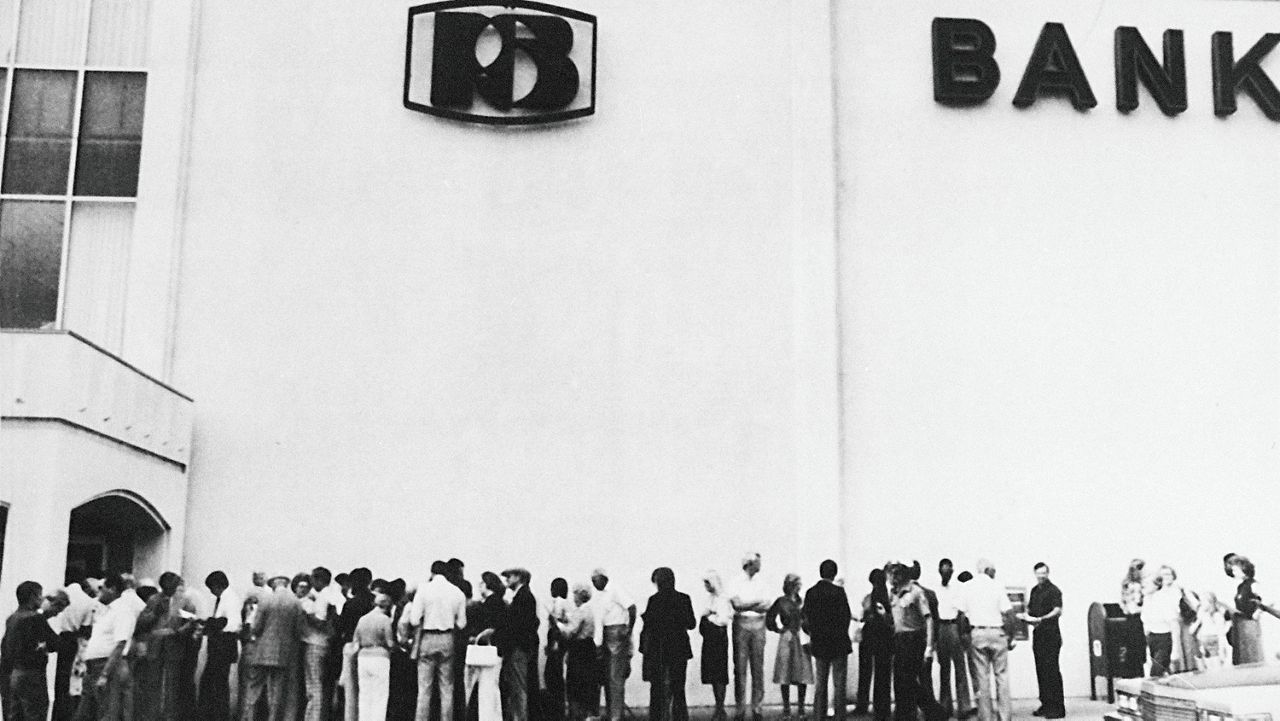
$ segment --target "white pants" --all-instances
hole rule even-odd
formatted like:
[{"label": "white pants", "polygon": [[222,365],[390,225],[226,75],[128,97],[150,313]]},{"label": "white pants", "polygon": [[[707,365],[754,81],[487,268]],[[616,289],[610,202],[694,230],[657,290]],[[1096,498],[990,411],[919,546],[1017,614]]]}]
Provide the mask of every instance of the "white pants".
[{"label": "white pants", "polygon": [[389,676],[390,658],[383,655],[372,655],[361,653],[357,659],[359,699],[359,721],[385,721],[389,689]]},{"label": "white pants", "polygon": [[471,696],[472,689],[478,685],[477,697],[478,721],[502,721],[502,710],[499,686],[499,679],[501,668],[501,659],[499,664],[491,666],[480,666],[466,665],[465,670],[465,679],[464,686],[467,698]]}]

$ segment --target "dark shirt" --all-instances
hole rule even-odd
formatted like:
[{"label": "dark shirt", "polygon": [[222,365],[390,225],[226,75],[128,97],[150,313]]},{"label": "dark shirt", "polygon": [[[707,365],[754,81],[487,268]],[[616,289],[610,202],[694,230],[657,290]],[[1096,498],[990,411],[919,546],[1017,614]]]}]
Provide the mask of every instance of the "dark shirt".
[{"label": "dark shirt", "polygon": [[671,589],[660,591],[651,596],[642,615],[643,623],[640,636],[641,652],[645,657],[645,663],[671,663],[693,658],[688,633],[697,625],[689,595]]},{"label": "dark shirt", "polygon": [[512,649],[526,650],[532,655],[537,653],[539,644],[537,632],[539,624],[535,599],[527,586],[522,586],[513,596],[503,623],[499,623],[495,631],[494,640],[500,655],[506,657]]},{"label": "dark shirt", "polygon": [[367,591],[357,593],[344,603],[343,610],[338,619],[336,629],[344,642],[350,642],[353,638],[356,626],[361,618],[375,608],[373,593]]},{"label": "dark shirt", "polygon": [[1246,578],[1238,586],[1235,601],[1236,610],[1239,617],[1250,618],[1256,614],[1258,607],[1259,597],[1254,593],[1253,588],[1254,580]]},{"label": "dark shirt", "polygon": [[42,671],[47,667],[49,648],[57,643],[58,636],[50,627],[46,618],[36,611],[19,609],[6,620],[5,636],[0,644],[0,653],[3,657],[2,666],[7,669]]},{"label": "dark shirt", "polygon": [[[1062,606],[1062,595],[1060,589],[1050,581],[1042,584],[1037,583],[1031,590],[1026,613],[1034,617],[1041,617]],[[1048,632],[1055,633],[1059,632],[1059,617],[1040,622],[1036,627],[1036,632]]]},{"label": "dark shirt", "polygon": [[812,654],[817,658],[829,660],[852,652],[852,646],[849,631],[852,616],[845,589],[828,580],[822,580],[809,589],[805,595],[802,610],[805,627],[810,635]]},{"label": "dark shirt", "polygon": [[480,602],[469,604],[467,608],[467,633],[469,637],[475,637],[485,630],[496,629],[505,623],[507,608],[501,594],[494,593]]}]

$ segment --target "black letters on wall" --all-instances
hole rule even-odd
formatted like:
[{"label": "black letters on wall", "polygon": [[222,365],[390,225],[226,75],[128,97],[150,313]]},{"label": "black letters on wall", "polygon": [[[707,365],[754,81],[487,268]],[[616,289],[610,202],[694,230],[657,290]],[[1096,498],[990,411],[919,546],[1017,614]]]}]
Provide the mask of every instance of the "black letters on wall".
[{"label": "black letters on wall", "polygon": [[1040,95],[1063,95],[1069,98],[1074,108],[1078,110],[1086,110],[1096,106],[1097,102],[1086,76],[1062,23],[1046,23],[1043,27],[1013,101],[1014,106],[1021,108],[1030,107]]},{"label": "black letters on wall", "polygon": [[1280,41],[1280,33],[1266,33],[1238,62],[1234,61],[1233,40],[1231,32],[1215,32],[1211,39],[1213,95],[1215,115],[1223,117],[1233,114],[1237,110],[1236,93],[1241,89],[1258,104],[1266,116],[1273,121],[1280,120],[1280,92],[1262,69],[1259,64]]},{"label": "black letters on wall", "polygon": [[986,24],[976,19],[935,18],[932,23],[932,47],[934,90],[935,101],[944,104],[958,106],[981,104],[993,95],[1000,80],[999,68],[993,57],[996,45],[994,34]]},{"label": "black letters on wall", "polygon": [[1171,117],[1185,111],[1188,107],[1183,32],[1173,28],[1163,33],[1163,66],[1157,62],[1152,52],[1135,27],[1123,26],[1116,29],[1114,38],[1116,101],[1117,110],[1130,112],[1139,106],[1137,81],[1140,79],[1164,114]]},{"label": "black letters on wall", "polygon": [[[488,17],[480,13],[442,12],[436,15],[432,72],[431,101],[434,106],[470,107],[474,94],[478,94],[494,107],[504,111],[516,107],[544,110],[561,109],[572,102],[579,88],[579,72],[568,55],[573,45],[572,28],[564,19],[550,16],[505,14]],[[515,55],[517,49],[524,51],[537,67],[537,78],[532,89],[522,100],[513,98]],[[496,58],[486,66],[481,66],[475,56],[475,46],[482,32],[492,24],[501,41],[501,48]],[[533,37],[519,37],[517,23],[528,29]]]}]

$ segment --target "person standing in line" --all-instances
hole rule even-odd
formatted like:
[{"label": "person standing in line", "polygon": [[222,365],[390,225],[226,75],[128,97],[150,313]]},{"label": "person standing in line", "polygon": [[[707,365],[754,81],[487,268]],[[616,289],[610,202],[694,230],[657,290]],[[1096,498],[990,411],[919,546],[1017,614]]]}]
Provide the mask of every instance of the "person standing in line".
[{"label": "person standing in line", "polygon": [[[971,699],[975,699],[969,716],[977,716],[977,710],[976,663],[972,654],[972,625],[966,615],[960,639],[961,648],[964,662],[968,671],[968,684]],[[973,578],[973,572],[966,570],[959,573],[955,578],[960,585],[958,591],[959,595],[955,600],[958,606],[968,585]]]},{"label": "person standing in line", "polygon": [[[974,675],[977,688],[978,721],[1012,721],[1012,708],[1008,672],[1008,652],[1014,647],[1012,623],[1012,605],[1005,590],[995,583],[996,568],[989,560],[981,559],[976,563],[976,574],[964,585],[964,594],[958,598],[960,609],[968,618],[972,626],[970,654],[974,662]],[[993,686],[996,693],[996,701],[993,709],[992,694]]]},{"label": "person standing in line", "polygon": [[289,670],[298,663],[301,641],[305,628],[305,614],[299,601],[290,590],[290,578],[278,575],[270,580],[271,593],[262,596],[251,624],[252,633],[257,642],[241,711],[242,721],[253,721],[255,705],[265,691],[267,699],[269,721],[294,720],[286,715],[292,705],[286,697]]},{"label": "person standing in line", "polygon": [[725,697],[729,681],[728,664],[729,628],[733,622],[734,612],[725,593],[719,574],[713,570],[708,570],[702,579],[708,596],[707,604],[702,613],[699,624],[699,632],[702,637],[700,653],[700,679],[703,684],[711,686],[715,703],[712,721],[724,721],[727,717],[725,709]]},{"label": "person standing in line", "polygon": [[1121,586],[1121,605],[1124,612],[1128,615],[1134,615],[1140,613],[1145,597],[1145,580],[1144,576],[1145,560],[1136,557],[1130,563]]},{"label": "person standing in line", "polygon": [[52,721],[69,721],[75,713],[79,701],[70,694],[72,670],[82,652],[82,643],[88,636],[96,601],[87,591],[87,581],[84,572],[78,569],[70,569],[65,578],[65,591],[70,603],[58,616],[53,624],[60,635],[56,647],[57,658],[54,681],[54,695]]},{"label": "person standing in line", "polygon": [[[948,717],[955,711],[957,718],[962,719],[973,715],[967,667],[967,654],[961,642],[961,627],[963,619],[956,602],[956,597],[960,592],[958,584],[951,583],[954,569],[951,559],[943,558],[939,563],[940,586],[936,592],[938,603],[938,637],[937,641],[940,685],[939,701]],[[954,672],[954,698],[957,704],[953,705],[953,668]]]},{"label": "person standing in line", "polygon": [[1041,707],[1032,714],[1049,719],[1060,719],[1065,717],[1065,709],[1063,683],[1059,665],[1059,657],[1062,641],[1058,620],[1062,612],[1062,593],[1049,577],[1050,570],[1047,564],[1040,562],[1035,565],[1036,584],[1031,590],[1026,612],[1020,618],[1034,626],[1032,643],[1035,660]]},{"label": "person standing in line", "polygon": [[134,719],[132,700],[132,682],[126,652],[132,637],[136,620],[127,603],[119,598],[125,589],[125,583],[119,575],[109,575],[103,582],[97,599],[106,608],[95,614],[91,636],[85,650],[86,671],[83,694],[75,715],[75,721],[112,721]]},{"label": "person standing in line", "polygon": [[353,644],[358,648],[356,665],[358,676],[358,721],[385,721],[388,701],[390,665],[390,652],[395,643],[395,634],[390,617],[391,599],[387,593],[378,593],[373,596],[374,607],[357,621],[353,634]]},{"label": "person standing in line", "polygon": [[296,575],[293,581],[296,596],[305,588],[306,592],[299,596],[304,621],[301,640],[302,662],[303,721],[323,721],[325,705],[323,697],[325,668],[333,633],[333,618],[330,614],[331,606],[316,590],[312,582],[315,574],[306,572]]},{"label": "person standing in line", "polygon": [[892,605],[887,588],[887,576],[883,568],[871,569],[868,578],[871,590],[861,601],[861,618],[862,624],[859,641],[859,673],[857,697],[854,713],[860,715],[867,713],[869,704],[873,709],[876,721],[888,721],[891,713],[891,691],[893,644],[894,631],[893,626]]},{"label": "person standing in line", "polygon": [[444,721],[453,719],[453,672],[454,656],[466,650],[455,648],[456,634],[467,626],[465,595],[448,579],[449,568],[446,562],[437,560],[431,564],[431,575],[428,581],[419,585],[412,603],[401,617],[398,626],[399,638],[410,647],[410,658],[417,661],[417,686],[416,721],[428,721],[433,698],[438,684],[440,717]]},{"label": "person standing in line", "polygon": [[[935,645],[939,634],[938,613],[938,601],[937,594],[931,589],[920,583],[922,576],[922,568],[919,561],[913,561],[909,574],[912,582],[924,595],[929,605],[934,627]],[[936,654],[936,645],[934,654],[925,656],[921,667],[920,686],[922,695],[920,707],[922,710],[937,703],[933,690],[933,661]]]},{"label": "person standing in line", "polygon": [[813,683],[812,661],[803,644],[801,637],[803,614],[800,592],[802,578],[794,573],[788,573],[784,578],[781,596],[776,599],[767,612],[765,624],[768,630],[779,634],[774,666],[773,681],[781,687],[783,706],[783,721],[791,721],[790,686],[797,686],[798,721],[805,721],[805,699],[807,686]]},{"label": "person standing in line", "polygon": [[772,604],[772,597],[759,574],[762,565],[760,553],[751,552],[745,555],[742,561],[743,574],[730,587],[728,593],[730,603],[735,612],[733,628],[734,678],[736,711],[734,721],[742,721],[745,717],[747,705],[747,676],[751,676],[751,697],[752,721],[763,721],[764,676],[765,616]]},{"label": "person standing in line", "polygon": [[[254,571],[251,575],[251,587],[245,592],[245,600],[241,610],[241,621],[240,638],[241,644],[238,674],[237,710],[233,715],[241,718],[246,712],[246,705],[245,701],[250,677],[254,674],[254,660],[257,654],[257,639],[253,632],[253,623],[261,604],[271,591],[266,586],[266,573],[261,571]],[[254,718],[260,717],[256,709],[247,709]],[[266,700],[260,695],[259,697],[265,706]]]},{"label": "person standing in line", "polygon": [[[336,624],[336,629],[342,640],[343,647],[353,641],[355,629],[361,619],[375,608],[375,599],[370,587],[374,579],[371,571],[365,567],[358,567],[347,574],[340,574],[339,578],[345,575],[348,586],[344,591],[345,600]],[[348,721],[353,721],[358,715],[358,675],[353,666],[348,670],[348,663],[354,664],[356,656],[343,652],[340,676],[346,679],[346,684],[336,687],[335,694],[335,716],[340,716]]]},{"label": "person standing in line", "polygon": [[510,568],[503,571],[502,575],[510,596],[505,623],[497,628],[494,636],[498,651],[503,659],[499,682],[503,705],[503,721],[527,721],[529,716],[529,663],[537,657],[539,643],[538,634],[539,621],[536,602],[528,586],[532,576],[524,568]]},{"label": "person standing in line", "polygon": [[1233,657],[1236,664],[1258,663],[1264,661],[1261,633],[1260,614],[1264,612],[1280,618],[1280,611],[1264,603],[1256,581],[1256,570],[1254,564],[1244,555],[1234,555],[1230,562],[1234,578],[1239,582],[1234,600],[1235,610],[1233,617],[1234,636]]},{"label": "person standing in line", "polygon": [[393,629],[397,630],[396,644],[390,655],[390,662],[387,721],[412,721],[416,712],[418,697],[418,662],[411,657],[411,651],[415,650],[412,637],[399,635],[400,621],[405,617],[416,591],[416,584],[411,594],[407,582],[400,578],[390,581],[388,593],[392,600],[391,615]]},{"label": "person standing in line", "polygon": [[888,575],[892,584],[891,601],[894,624],[894,717],[900,721],[916,721],[918,706],[924,710],[926,721],[940,721],[943,717],[941,707],[921,685],[922,665],[935,652],[935,629],[931,610],[927,598],[920,586],[911,579],[911,568],[897,562],[891,565]]},{"label": "person standing in line", "polygon": [[51,648],[56,648],[59,636],[50,625],[49,619],[58,614],[70,603],[67,595],[60,591],[44,598],[42,585],[33,581],[24,581],[17,586],[16,595],[19,607],[6,621],[4,637],[0,644],[0,687],[4,690],[3,705],[8,721],[46,721],[50,703],[47,680],[48,655]]},{"label": "person standing in line", "polygon": [[688,721],[685,687],[687,661],[693,657],[688,633],[697,625],[690,597],[676,590],[674,573],[669,567],[659,567],[652,572],[651,579],[657,590],[648,600],[642,617],[644,622],[640,633],[640,651],[643,657],[643,677],[650,682],[650,700],[649,717],[651,721]]},{"label": "person standing in line", "polygon": [[566,701],[565,674],[565,645],[559,631],[559,623],[567,620],[568,613],[571,607],[568,597],[568,582],[563,578],[554,578],[550,585],[551,602],[548,610],[544,674],[543,674],[550,716],[549,721],[560,721],[564,718]]},{"label": "person standing in line", "polygon": [[600,686],[596,651],[594,641],[594,612],[589,603],[592,596],[591,587],[585,584],[577,584],[573,593],[575,607],[569,611],[563,621],[555,621],[565,648],[566,664],[566,686],[569,721],[582,721],[598,715]]},{"label": "person standing in line", "polygon": [[[342,648],[342,640],[337,631],[337,619],[346,600],[339,586],[333,582],[332,572],[325,566],[316,566],[311,572],[311,577],[314,601],[309,614],[315,619],[324,618],[323,629],[328,638],[328,643],[321,666],[321,685],[319,699],[322,721],[328,721],[332,716],[334,690],[337,678],[341,670]],[[307,622],[315,627],[314,620]]]},{"label": "person standing in line", "polygon": [[834,687],[833,702],[836,721],[846,721],[846,693],[848,658],[852,650],[849,632],[852,615],[845,589],[835,583],[838,567],[835,561],[828,559],[819,564],[820,580],[806,592],[803,604],[803,626],[810,635],[812,655],[816,666],[816,680],[813,706],[815,721],[825,721],[828,707],[828,680]]},{"label": "person standing in line", "polygon": [[[454,647],[460,651],[455,653],[453,666],[454,680],[454,721],[462,721],[467,717],[466,660],[464,650],[468,642],[467,630],[464,629],[457,634]],[[463,594],[468,604],[474,603],[474,590],[472,585],[465,577],[465,565],[463,561],[455,557],[448,560],[449,571],[448,578]]]},{"label": "person standing in line", "polygon": [[604,569],[598,568],[591,573],[591,580],[596,591],[592,603],[596,613],[594,639],[601,664],[606,670],[605,695],[609,721],[622,721],[625,706],[625,681],[629,677],[631,660],[633,654],[632,635],[637,614],[636,605],[630,597],[618,590],[616,584],[610,587],[610,580]]},{"label": "person standing in line", "polygon": [[[477,645],[496,645],[493,640],[500,629],[506,626],[509,610],[504,600],[505,585],[497,574],[487,571],[481,575],[481,589],[482,601],[470,610],[467,633],[470,640]],[[476,721],[501,721],[503,715],[499,679],[504,662],[500,657],[497,665],[467,665],[465,681],[466,691],[469,697],[472,688],[476,686],[474,713],[467,715]]]},{"label": "person standing in line", "polygon": [[230,588],[227,576],[221,571],[214,571],[205,578],[205,585],[214,598],[214,605],[205,622],[206,650],[206,662],[199,687],[198,715],[201,721],[229,721],[230,710],[229,672],[238,657],[242,602]]}]

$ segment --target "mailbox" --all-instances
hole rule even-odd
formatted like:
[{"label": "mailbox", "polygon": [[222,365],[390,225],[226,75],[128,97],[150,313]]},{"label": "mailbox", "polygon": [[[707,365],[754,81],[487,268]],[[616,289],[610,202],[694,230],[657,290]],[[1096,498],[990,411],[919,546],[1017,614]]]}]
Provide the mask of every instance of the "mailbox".
[{"label": "mailbox", "polygon": [[1135,678],[1143,676],[1146,658],[1145,638],[1140,617],[1136,614],[1126,614],[1118,603],[1092,603],[1088,612],[1088,632],[1091,675],[1090,679],[1091,699],[1096,700],[1096,678],[1105,677],[1107,681],[1107,701],[1114,704],[1114,678]]}]

